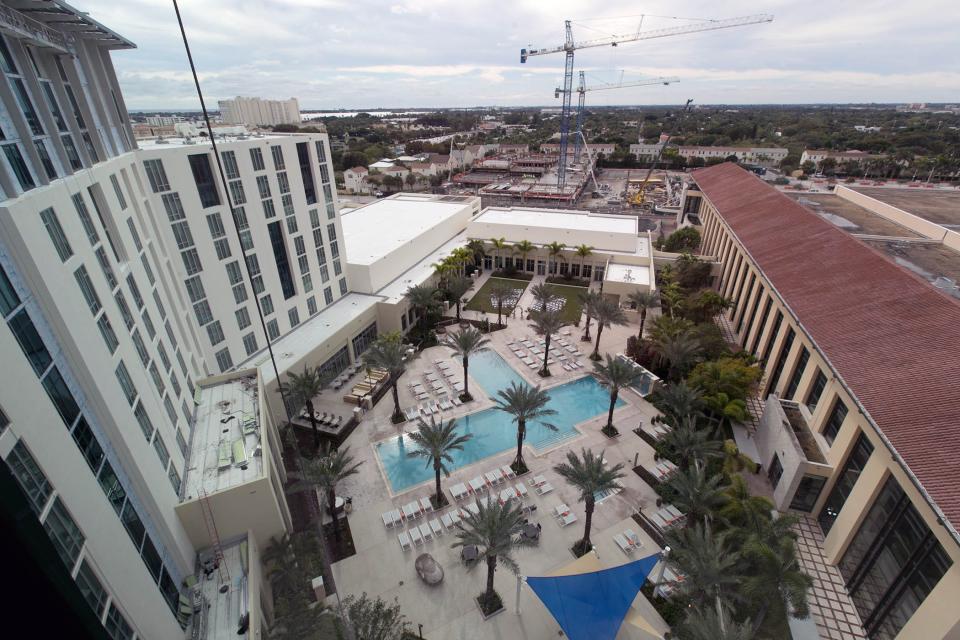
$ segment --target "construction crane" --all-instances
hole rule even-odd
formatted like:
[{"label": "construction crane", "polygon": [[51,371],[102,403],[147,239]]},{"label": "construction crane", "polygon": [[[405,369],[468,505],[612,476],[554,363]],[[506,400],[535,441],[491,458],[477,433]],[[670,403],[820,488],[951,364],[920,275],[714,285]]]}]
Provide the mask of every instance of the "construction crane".
[{"label": "construction crane", "polygon": [[[673,135],[670,133],[661,145],[657,156],[653,159],[645,177],[638,190],[634,196],[628,200],[629,204],[633,206],[642,206],[645,201],[646,187],[651,178],[652,173],[659,162]],[[682,128],[683,121],[691,106],[693,99],[687,99],[678,128]],[[629,175],[628,173],[626,188],[629,189]]]},{"label": "construction crane", "polygon": [[558,188],[561,192],[565,185],[565,178],[573,86],[574,52],[579,49],[614,46],[624,43],[661,38],[769,22],[773,21],[773,15],[758,14],[747,16],[717,20],[705,20],[696,24],[642,31],[642,18],[637,30],[633,33],[577,42],[573,39],[571,20],[565,20],[565,41],[562,45],[537,49],[531,47],[521,49],[521,63],[526,63],[529,57],[560,53],[564,53],[566,58],[565,65],[560,133],[560,155],[558,167]]},{"label": "construction crane", "polygon": [[[596,85],[586,86],[585,71],[579,71],[579,85],[577,90],[579,97],[576,118],[576,123],[574,143],[574,164],[578,163],[580,159],[581,144],[586,144],[583,134],[583,118],[586,92],[654,85],[668,85],[679,81],[679,77],[660,77],[648,78],[625,82],[621,79],[619,83],[601,83]],[[558,87],[555,91],[555,97],[559,97],[564,89]]]}]

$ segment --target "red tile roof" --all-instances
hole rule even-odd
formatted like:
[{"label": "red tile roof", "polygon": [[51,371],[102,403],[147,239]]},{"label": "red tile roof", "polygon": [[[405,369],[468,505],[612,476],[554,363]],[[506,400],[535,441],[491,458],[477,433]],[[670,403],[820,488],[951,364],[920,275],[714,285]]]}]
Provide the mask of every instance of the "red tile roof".
[{"label": "red tile roof", "polygon": [[807,209],[736,164],[726,163],[693,172],[695,181],[847,385],[957,532],[960,521],[960,305],[957,301]]}]

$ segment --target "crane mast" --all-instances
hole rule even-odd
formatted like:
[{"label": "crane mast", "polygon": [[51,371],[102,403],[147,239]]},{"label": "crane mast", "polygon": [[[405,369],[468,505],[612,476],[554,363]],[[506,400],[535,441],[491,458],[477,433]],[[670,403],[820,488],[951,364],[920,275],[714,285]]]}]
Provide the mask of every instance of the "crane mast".
[{"label": "crane mast", "polygon": [[577,42],[573,37],[570,19],[565,21],[565,42],[559,46],[536,49],[531,47],[521,49],[521,63],[526,63],[529,57],[553,54],[561,52],[565,53],[565,66],[560,133],[560,156],[558,166],[558,189],[562,192],[565,185],[567,156],[573,87],[574,52],[578,49],[617,45],[623,43],[654,39],[769,22],[773,21],[773,16],[768,14],[757,14],[748,16],[716,20],[708,20],[692,25],[687,25],[642,31],[638,29],[635,33]]}]

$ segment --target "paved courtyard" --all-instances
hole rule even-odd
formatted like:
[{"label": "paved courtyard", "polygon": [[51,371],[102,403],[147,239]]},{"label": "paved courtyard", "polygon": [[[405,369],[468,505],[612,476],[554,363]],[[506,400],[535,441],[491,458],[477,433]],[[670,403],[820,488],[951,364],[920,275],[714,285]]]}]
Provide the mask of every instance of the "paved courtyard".
[{"label": "paved courtyard", "polygon": [[[344,481],[339,494],[352,497],[353,511],[349,518],[358,554],[333,565],[334,576],[342,593],[365,593],[392,601],[395,597],[413,625],[422,624],[426,638],[482,638],[527,639],[557,637],[560,627],[526,585],[520,589],[520,616],[516,610],[517,579],[505,569],[497,570],[496,585],[508,610],[484,622],[473,599],[484,587],[485,567],[466,568],[460,563],[459,550],[449,548],[455,537],[451,531],[410,550],[402,551],[396,534],[411,527],[386,528],[380,515],[433,492],[432,481],[394,494],[383,474],[375,450],[376,442],[416,428],[416,422],[395,426],[389,421],[393,403],[389,393],[369,412],[347,442],[356,458],[364,461],[359,474]],[[632,390],[621,393],[624,402],[613,415],[622,435],[614,441],[599,433],[606,417],[605,412],[576,426],[579,434],[541,452],[527,445],[524,455],[531,472],[498,488],[524,481],[531,494],[523,501],[538,508],[529,518],[543,527],[539,545],[515,554],[523,575],[545,575],[575,560],[568,548],[582,535],[583,509],[575,492],[551,470],[570,451],[585,447],[604,454],[611,463],[625,463],[624,491],[599,502],[594,515],[592,538],[602,563],[612,567],[660,550],[629,517],[637,508],[654,504],[657,495],[631,470],[635,461],[652,462],[653,450],[630,430],[656,415],[655,409]],[[506,329],[490,335],[491,345],[521,377],[531,384],[543,384],[547,389],[586,375],[592,370],[588,344],[579,342],[580,331],[571,326],[567,341],[580,347],[584,368],[572,372],[551,364],[552,378],[542,380],[507,349],[506,341],[534,337],[528,323],[515,317]],[[445,347],[434,347],[419,354],[400,381],[401,408],[415,407],[418,403],[407,383],[422,381],[426,372],[438,372],[434,360],[448,360],[454,367],[456,381],[462,381],[462,369]],[[442,484],[449,500],[451,487],[512,461],[515,451],[510,450],[456,470]],[[417,556],[424,552],[432,554],[445,569],[444,583],[430,588],[419,580],[413,566]],[[494,405],[475,380],[469,382],[474,401],[441,413],[446,420],[479,411]],[[627,336],[637,331],[637,324],[631,313],[632,325],[605,330],[600,350],[622,352]],[[639,533],[645,547],[629,557],[615,545],[612,537],[630,526]],[[569,505],[579,520],[564,528],[552,517],[553,507],[563,502]],[[535,475],[542,475],[556,488],[550,495],[537,496],[531,481]],[[640,595],[637,603],[660,630],[668,628]],[[621,637],[652,637],[626,625]],[[414,521],[418,525],[453,509],[449,507]],[[504,414],[504,429],[516,429]]]}]

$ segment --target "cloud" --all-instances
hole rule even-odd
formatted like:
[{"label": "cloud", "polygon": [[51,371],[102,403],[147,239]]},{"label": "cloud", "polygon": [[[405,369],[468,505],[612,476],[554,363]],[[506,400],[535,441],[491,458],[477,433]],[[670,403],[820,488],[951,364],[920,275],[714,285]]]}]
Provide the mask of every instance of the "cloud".
[{"label": "cloud", "polygon": [[[641,20],[634,0],[605,0],[602,4],[571,0],[325,0],[206,0],[202,3],[182,3],[181,8],[205,94],[211,96],[260,95],[266,97],[297,96],[305,108],[556,104],[552,92],[563,77],[563,55],[546,55],[519,63],[520,46],[558,46],[564,39],[564,17],[572,17],[575,40],[634,31]],[[960,89],[956,59],[943,53],[954,48],[960,15],[948,0],[876,1],[869,4],[814,0],[801,4],[788,0],[709,2],[705,0],[648,0],[644,5],[643,30],[692,23],[658,16],[723,17],[769,12],[776,16],[773,23],[576,51],[576,67],[603,78],[674,75],[681,77],[680,85],[607,91],[589,96],[589,104],[680,103],[692,96],[699,103],[902,101],[955,101]],[[138,44],[138,49],[112,53],[127,105],[131,108],[173,108],[197,102],[174,14],[168,0],[73,0],[79,9]]]}]

